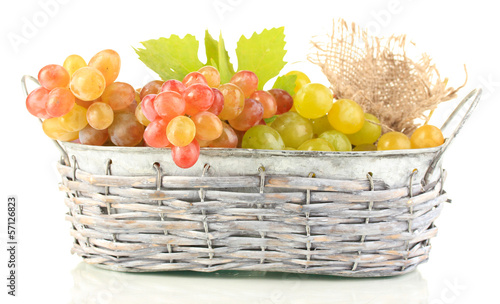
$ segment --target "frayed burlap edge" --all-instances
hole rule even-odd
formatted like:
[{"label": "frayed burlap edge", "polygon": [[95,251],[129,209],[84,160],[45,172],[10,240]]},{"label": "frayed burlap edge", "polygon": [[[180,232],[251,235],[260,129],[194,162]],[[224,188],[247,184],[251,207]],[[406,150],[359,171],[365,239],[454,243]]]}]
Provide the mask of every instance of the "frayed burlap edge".
[{"label": "frayed burlap edge", "polygon": [[333,23],[333,33],[324,37],[314,37],[312,43],[314,51],[309,55],[308,60],[319,66],[328,79],[335,97],[339,99],[345,98],[354,100],[361,105],[364,111],[372,114],[379,118],[385,132],[392,130],[399,131],[409,135],[420,125],[415,120],[427,121],[433,110],[442,102],[455,98],[458,90],[462,88],[465,84],[455,89],[447,86],[447,79],[441,79],[439,72],[428,54],[423,53],[409,56],[416,51],[415,45],[407,40],[406,35],[392,36],[388,38],[374,37],[369,35],[366,31],[353,23],[349,26],[345,20],[340,19]]}]

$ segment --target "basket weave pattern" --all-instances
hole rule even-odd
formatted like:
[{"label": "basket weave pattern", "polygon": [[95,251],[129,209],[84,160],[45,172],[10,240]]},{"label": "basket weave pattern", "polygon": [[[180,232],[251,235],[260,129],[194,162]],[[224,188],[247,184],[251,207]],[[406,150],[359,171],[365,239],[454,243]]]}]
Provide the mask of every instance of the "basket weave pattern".
[{"label": "basket weave pattern", "polygon": [[366,180],[346,180],[315,177],[313,173],[302,176],[267,175],[264,167],[257,168],[254,175],[238,176],[206,176],[211,167],[207,164],[197,176],[170,176],[163,173],[161,164],[155,163],[156,174],[147,176],[112,176],[112,162],[108,160],[106,174],[98,175],[81,170],[76,166],[56,165],[62,178],[60,189],[68,194],[65,201],[69,209],[67,219],[72,225],[71,234],[75,240],[72,251],[85,259],[87,263],[118,271],[139,272],[188,270],[206,272],[229,270],[273,271],[361,277],[388,276],[409,272],[428,259],[430,240],[438,232],[433,222],[438,217],[447,198],[442,188],[442,179],[424,186],[412,182],[412,173],[407,187],[393,188],[367,174]]}]

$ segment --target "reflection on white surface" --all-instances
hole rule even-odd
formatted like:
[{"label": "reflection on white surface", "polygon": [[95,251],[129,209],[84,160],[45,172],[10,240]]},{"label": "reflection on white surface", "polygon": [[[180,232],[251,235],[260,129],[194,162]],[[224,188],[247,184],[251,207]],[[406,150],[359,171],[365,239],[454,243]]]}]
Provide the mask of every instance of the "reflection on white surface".
[{"label": "reflection on white surface", "polygon": [[212,273],[181,272],[143,273],[124,273],[101,269],[82,262],[72,271],[74,283],[71,303],[80,304],[141,303],[145,304],[158,303],[257,303],[261,304],[296,303],[332,303],[401,304],[428,303],[428,294],[427,283],[418,270],[402,276],[386,278],[359,279],[297,274],[227,271]]}]

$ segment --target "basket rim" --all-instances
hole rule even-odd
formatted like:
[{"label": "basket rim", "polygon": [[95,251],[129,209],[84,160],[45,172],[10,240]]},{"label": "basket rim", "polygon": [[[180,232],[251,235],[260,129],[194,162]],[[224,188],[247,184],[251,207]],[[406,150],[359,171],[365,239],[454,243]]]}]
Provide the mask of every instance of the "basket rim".
[{"label": "basket rim", "polygon": [[[313,157],[325,157],[325,158],[338,156],[347,157],[380,156],[399,156],[420,154],[429,153],[437,153],[446,145],[444,144],[440,146],[429,148],[394,150],[368,151],[311,151],[289,150],[275,150],[255,149],[233,148],[220,148],[204,147],[200,148],[200,154],[210,156],[236,156],[245,157],[266,155],[267,156],[279,156],[300,157],[304,156]],[[67,146],[74,150],[88,150],[115,152],[119,152],[123,153],[132,152],[136,153],[139,152],[144,153],[153,152],[157,153],[161,151],[170,151],[171,148],[140,147],[104,146],[94,146],[71,142],[61,142],[62,146]]]}]

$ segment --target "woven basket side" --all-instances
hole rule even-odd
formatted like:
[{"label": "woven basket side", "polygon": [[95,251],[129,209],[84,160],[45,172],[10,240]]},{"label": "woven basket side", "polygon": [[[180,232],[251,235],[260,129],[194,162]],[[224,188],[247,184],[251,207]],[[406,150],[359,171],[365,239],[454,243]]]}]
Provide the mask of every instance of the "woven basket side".
[{"label": "woven basket side", "polygon": [[369,177],[365,180],[343,180],[285,176],[267,176],[264,170],[252,176],[226,176],[214,178],[202,173],[195,177],[164,176],[158,164],[156,176],[113,176],[110,169],[102,176],[59,164],[58,169],[62,178],[60,189],[68,194],[65,202],[69,209],[67,219],[72,225],[71,233],[75,240],[73,251],[84,258],[87,263],[122,271],[154,271],[177,270],[211,271],[224,270],[255,270],[355,276],[381,276],[401,274],[412,270],[429,257],[429,239],[437,234],[433,223],[440,213],[446,196],[441,190],[441,180],[425,187],[409,182],[409,187],[390,189],[382,182]]}]

